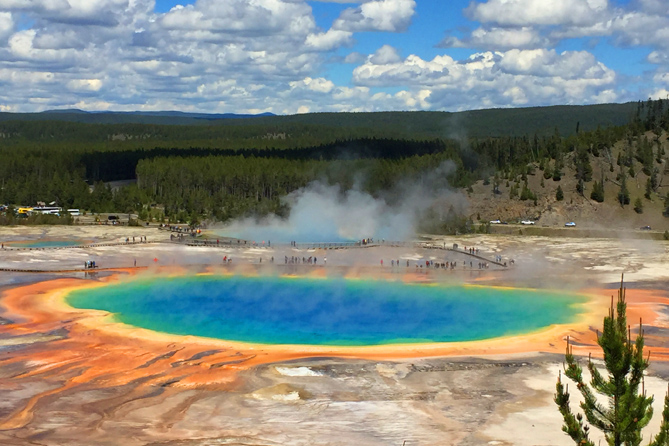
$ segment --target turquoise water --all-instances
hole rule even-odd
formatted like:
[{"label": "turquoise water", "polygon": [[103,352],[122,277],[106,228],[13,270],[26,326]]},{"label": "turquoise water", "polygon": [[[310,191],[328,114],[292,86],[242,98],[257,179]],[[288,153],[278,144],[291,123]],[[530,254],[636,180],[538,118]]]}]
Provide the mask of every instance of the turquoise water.
[{"label": "turquoise water", "polygon": [[578,303],[586,302],[584,297],[543,291],[473,287],[436,286],[365,280],[252,277],[187,276],[183,277],[140,280],[72,292],[66,300],[76,308],[104,310],[113,313],[120,322],[157,331],[182,335],[192,335],[236,341],[270,344],[346,345],[352,346],[400,343],[447,342],[477,340],[530,332],[555,324],[570,322],[580,313]]},{"label": "turquoise water", "polygon": [[53,248],[75,246],[81,245],[83,243],[80,241],[64,240],[50,240],[46,241],[36,241],[14,242],[9,243],[6,245],[15,248]]}]

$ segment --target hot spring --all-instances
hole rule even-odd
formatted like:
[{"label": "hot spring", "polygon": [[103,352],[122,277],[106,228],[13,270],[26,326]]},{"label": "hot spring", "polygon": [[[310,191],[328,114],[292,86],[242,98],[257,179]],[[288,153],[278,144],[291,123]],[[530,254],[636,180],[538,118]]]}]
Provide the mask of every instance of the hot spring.
[{"label": "hot spring", "polygon": [[116,321],[160,332],[181,335],[192,335],[247,343],[358,346],[416,343],[441,343],[480,340],[529,333],[557,324],[573,322],[581,313],[586,297],[549,291],[471,286],[451,286],[368,280],[224,276],[183,276],[139,279],[95,288],[72,291],[66,301],[75,308],[102,310],[112,313]]}]

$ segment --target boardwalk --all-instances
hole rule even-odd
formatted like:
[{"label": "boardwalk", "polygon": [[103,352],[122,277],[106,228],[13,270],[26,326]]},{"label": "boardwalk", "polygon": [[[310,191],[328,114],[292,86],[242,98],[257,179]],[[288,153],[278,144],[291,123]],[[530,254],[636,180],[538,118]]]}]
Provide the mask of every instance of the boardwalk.
[{"label": "boardwalk", "polygon": [[135,242],[115,242],[97,243],[67,246],[43,247],[22,247],[14,248],[9,243],[2,248],[2,250],[9,251],[48,251],[70,249],[84,249],[102,247],[122,246],[167,243],[169,242],[155,241],[137,241]]},{"label": "boardwalk", "polygon": [[[328,250],[352,250],[382,248],[405,248],[442,251],[456,254],[474,259],[478,262],[483,262],[506,269],[508,264],[496,261],[479,254],[474,254],[466,250],[455,247],[446,247],[444,243],[422,242],[384,241],[380,243],[342,242],[327,242],[282,244],[261,244],[228,240],[221,242],[210,240],[166,241],[148,241],[93,243],[81,245],[54,247],[31,247],[15,248],[5,245],[4,251],[52,251],[72,249],[85,249],[111,247],[124,247],[133,248],[145,245],[175,245],[210,249],[223,248],[228,249],[232,248],[239,249],[270,249],[274,251],[280,251],[295,250],[299,251]],[[33,273],[64,273],[87,272],[115,270],[126,267],[116,267],[91,269],[70,267],[63,269],[31,268],[0,268],[0,272]],[[135,268],[146,268],[146,266],[140,266]],[[198,266],[207,266],[202,263]]]}]

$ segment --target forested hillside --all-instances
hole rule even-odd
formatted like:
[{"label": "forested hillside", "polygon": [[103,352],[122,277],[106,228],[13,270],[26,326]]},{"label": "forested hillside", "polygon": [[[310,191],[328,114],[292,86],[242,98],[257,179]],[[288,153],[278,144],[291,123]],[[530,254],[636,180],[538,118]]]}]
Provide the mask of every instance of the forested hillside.
[{"label": "forested hillside", "polygon": [[657,101],[640,104],[631,122],[611,132],[595,131],[561,139],[560,150],[548,156],[538,158],[523,166],[508,164],[493,175],[475,183],[469,190],[471,216],[482,221],[495,220],[514,222],[537,220],[543,226],[563,226],[566,222],[577,221],[591,228],[619,228],[667,231],[669,227],[669,136],[667,130],[667,118],[666,103]]},{"label": "forested hillside", "polygon": [[[242,133],[255,132],[261,129],[268,129],[269,133],[302,134],[305,128],[340,129],[338,134],[350,137],[343,129],[357,129],[358,136],[372,136],[378,132],[392,137],[415,138],[455,138],[499,136],[548,135],[553,133],[555,128],[566,137],[576,132],[578,127],[583,131],[594,130],[598,127],[607,127],[627,124],[636,110],[637,103],[620,104],[602,104],[582,106],[559,106],[477,110],[458,112],[403,112],[315,113],[284,116],[264,115],[231,115],[164,112],[89,113],[76,110],[53,111],[42,113],[0,113],[0,123],[24,122],[24,128],[35,134],[45,134],[44,128],[37,123],[44,122],[95,124],[103,138],[114,133],[109,126],[126,124],[126,128],[115,133],[143,137],[154,134],[155,128],[162,126],[168,139],[191,139],[226,138],[231,130],[225,127],[243,127]],[[90,129],[74,126],[66,126],[62,129],[76,129],[74,139],[81,140],[77,133],[90,134]],[[45,124],[51,133],[62,135],[58,125]],[[214,128],[190,130],[179,127],[210,127]],[[142,133],[142,125],[155,126]]]},{"label": "forested hillside", "polygon": [[[607,165],[607,188],[612,181],[622,185],[639,172],[648,179],[648,197],[662,198],[667,194],[661,181],[666,165],[666,154],[659,140],[669,128],[669,108],[666,101],[649,101],[644,103],[600,106],[580,107],[480,111],[457,115],[478,120],[477,128],[488,128],[486,136],[469,134],[466,125],[447,131],[440,124],[446,115],[453,119],[454,114],[432,113],[319,114],[291,117],[260,117],[224,125],[176,126],[141,124],[91,124],[57,121],[0,121],[0,204],[22,205],[56,201],[61,207],[86,209],[95,212],[137,212],[143,216],[184,222],[205,219],[225,220],[243,215],[274,213],[284,216],[288,211],[282,197],[316,180],[341,186],[343,190],[355,187],[374,196],[392,197],[398,183],[423,181],[447,162],[453,167],[443,174],[452,187],[472,190],[472,185],[486,185],[493,195],[508,194],[509,198],[536,203],[539,190],[527,180],[539,171],[546,181],[558,182],[569,172],[575,172],[579,193],[583,196],[604,186],[602,166]],[[113,191],[105,182],[136,179],[136,183]],[[619,124],[589,128],[597,119]],[[550,132],[535,130],[549,126],[551,117],[557,117]],[[627,109],[625,123],[618,123],[620,109]],[[535,132],[518,134],[521,128],[533,128]],[[574,129],[563,135],[560,128]]]}]

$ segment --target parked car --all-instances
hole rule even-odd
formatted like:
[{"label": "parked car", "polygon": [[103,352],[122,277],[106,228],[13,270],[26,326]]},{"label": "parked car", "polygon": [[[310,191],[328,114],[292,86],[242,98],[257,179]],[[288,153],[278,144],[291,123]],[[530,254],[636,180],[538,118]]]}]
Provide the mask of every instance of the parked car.
[{"label": "parked car", "polygon": [[524,220],[520,222],[522,223],[520,224],[525,225],[535,225],[535,222],[530,220]]},{"label": "parked car", "polygon": [[652,229],[651,226],[647,225],[640,228],[642,230],[650,230]]},{"label": "parked car", "polygon": [[493,220],[489,222],[492,224],[501,224],[502,222],[498,219],[499,220]]},{"label": "parked car", "polygon": [[565,227],[575,227],[576,225],[576,223],[574,222],[567,222],[569,223],[565,223]]}]

